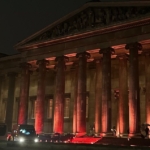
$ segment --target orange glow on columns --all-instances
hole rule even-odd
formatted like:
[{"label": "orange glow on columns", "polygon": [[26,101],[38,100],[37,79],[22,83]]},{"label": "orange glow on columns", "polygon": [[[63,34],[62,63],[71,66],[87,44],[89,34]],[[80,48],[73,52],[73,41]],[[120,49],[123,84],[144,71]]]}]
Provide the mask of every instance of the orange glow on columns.
[{"label": "orange glow on columns", "polygon": [[102,106],[102,127],[101,125],[102,128],[101,129],[103,133],[106,133],[107,131],[108,124],[107,126],[108,122],[108,109],[107,102],[105,97],[103,97]]},{"label": "orange glow on columns", "polygon": [[136,113],[135,104],[134,104],[132,99],[130,99],[129,102],[129,130],[131,135],[136,133]]}]

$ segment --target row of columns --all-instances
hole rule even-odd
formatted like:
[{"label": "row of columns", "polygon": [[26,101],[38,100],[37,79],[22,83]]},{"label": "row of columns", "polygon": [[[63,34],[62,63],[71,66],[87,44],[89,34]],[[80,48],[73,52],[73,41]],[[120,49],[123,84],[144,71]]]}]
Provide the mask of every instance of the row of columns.
[{"label": "row of columns", "polygon": [[[138,50],[143,49],[139,43],[133,43],[131,44],[127,44],[125,48],[129,50],[129,85],[127,79],[127,58],[120,56],[119,59],[119,92],[120,90],[119,99],[119,131],[121,134],[126,133],[126,128],[129,126],[129,131],[130,135],[133,135],[139,131],[138,127],[140,122],[139,117],[140,113],[139,96],[139,89],[138,66]],[[110,107],[111,97],[111,55],[115,51],[111,48],[99,50],[101,54],[103,54],[102,60],[98,60],[96,64],[96,83],[95,106],[95,133],[105,133],[109,132],[111,123]],[[84,133],[86,132],[86,66],[87,60],[90,56],[88,53],[84,52],[77,54],[78,60],[78,71],[76,76],[77,82],[75,86],[78,89],[75,89],[75,98],[73,120],[73,132]],[[55,91],[54,118],[53,132],[63,133],[64,106],[65,74],[65,63],[67,60],[67,58],[63,56],[56,58],[57,66],[56,65],[57,70],[56,77]],[[35,126],[37,133],[41,133],[43,131],[44,113],[45,82],[46,67],[47,61],[43,60],[38,62],[39,64],[39,76],[37,96],[36,112],[35,121]],[[25,65],[22,74],[19,111],[18,122],[20,124],[27,124],[27,104],[29,88],[29,65]],[[128,126],[127,118],[128,112],[129,114],[129,124]],[[145,88],[150,87],[149,83],[147,83]],[[129,102],[128,99],[128,85],[129,87]],[[149,99],[147,95],[147,103],[150,103]],[[147,76],[147,80],[150,80],[150,76]],[[150,65],[149,59],[146,60]],[[150,110],[148,107],[147,114]],[[128,103],[129,105],[129,112],[128,111]],[[148,116],[146,120],[150,119]]]}]

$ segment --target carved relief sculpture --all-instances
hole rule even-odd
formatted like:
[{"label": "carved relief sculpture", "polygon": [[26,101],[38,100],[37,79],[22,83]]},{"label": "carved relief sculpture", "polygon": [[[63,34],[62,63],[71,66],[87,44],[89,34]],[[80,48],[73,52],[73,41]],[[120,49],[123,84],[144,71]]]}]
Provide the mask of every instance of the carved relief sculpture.
[{"label": "carved relief sculpture", "polygon": [[109,25],[114,24],[120,23],[120,21],[123,23],[129,20],[140,17],[145,17],[150,11],[149,7],[90,7],[92,8],[88,8],[83,11],[80,12],[71,18],[70,18],[59,24],[55,27],[47,31],[38,37],[34,39],[27,43],[32,43],[37,41],[46,40],[44,41],[60,37],[65,36],[72,34],[76,34],[87,31],[88,30],[94,30],[95,28]]}]

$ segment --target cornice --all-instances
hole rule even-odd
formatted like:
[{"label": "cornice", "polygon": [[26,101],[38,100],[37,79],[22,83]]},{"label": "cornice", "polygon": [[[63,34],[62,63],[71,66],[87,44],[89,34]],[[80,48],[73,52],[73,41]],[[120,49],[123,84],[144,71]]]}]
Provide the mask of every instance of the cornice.
[{"label": "cornice", "polygon": [[76,40],[80,39],[87,38],[94,36],[98,36],[99,35],[108,33],[112,32],[119,31],[135,27],[140,26],[146,25],[150,24],[150,18],[144,18],[146,19],[131,21],[133,22],[127,22],[123,24],[121,23],[114,25],[110,25],[112,26],[105,27],[91,31],[89,31],[78,34],[68,36],[56,39],[53,39],[48,41],[35,43],[19,47],[17,48],[22,51],[27,50],[34,49],[42,47],[44,47],[57,44],[67,42]]}]

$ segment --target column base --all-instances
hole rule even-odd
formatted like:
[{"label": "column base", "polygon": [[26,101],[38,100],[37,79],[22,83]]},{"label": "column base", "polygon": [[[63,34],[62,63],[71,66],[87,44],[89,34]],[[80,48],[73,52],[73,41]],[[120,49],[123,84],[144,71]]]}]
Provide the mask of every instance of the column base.
[{"label": "column base", "polygon": [[141,138],[141,133],[129,133],[128,136],[130,138]]},{"label": "column base", "polygon": [[81,137],[86,135],[88,133],[84,132],[81,132],[83,133],[78,133],[74,134],[77,136],[75,137]]},{"label": "column base", "polygon": [[104,133],[100,133],[99,135],[103,137],[118,137],[111,132],[106,132]]},{"label": "column base", "polygon": [[129,136],[129,134],[127,133],[121,133],[117,136],[121,138],[128,138]]},{"label": "column base", "polygon": [[95,133],[94,136],[96,137],[100,137],[101,136],[100,133]]},{"label": "column base", "polygon": [[139,133],[130,134],[126,133],[119,134],[117,135],[118,134],[114,135],[112,132],[109,132],[105,133],[101,133],[97,134],[99,133],[95,134],[95,136],[107,137],[111,137],[122,138],[129,138],[127,139],[136,138],[141,138],[141,134]]}]

